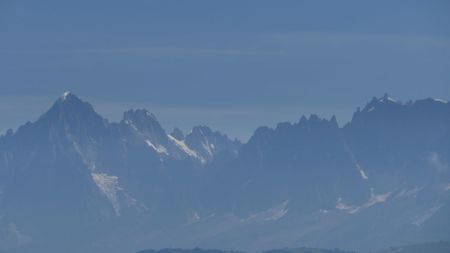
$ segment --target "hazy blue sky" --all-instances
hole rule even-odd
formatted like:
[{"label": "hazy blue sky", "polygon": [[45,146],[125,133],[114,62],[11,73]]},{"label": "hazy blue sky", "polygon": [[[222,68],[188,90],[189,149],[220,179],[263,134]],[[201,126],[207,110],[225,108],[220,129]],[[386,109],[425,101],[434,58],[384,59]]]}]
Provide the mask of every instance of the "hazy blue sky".
[{"label": "hazy blue sky", "polygon": [[0,0],[0,133],[8,128],[15,128],[28,120],[34,120],[49,107],[55,99],[67,90],[92,103],[101,114],[113,121],[119,120],[124,109],[135,107],[145,107],[156,114],[165,127],[181,126],[185,130],[196,124],[206,124],[237,137],[246,138],[259,125],[273,125],[279,121],[297,121],[302,114],[316,113],[328,117],[335,113],[342,124],[348,121],[357,106],[363,106],[373,95],[380,96],[385,92],[400,100],[428,97],[450,98],[450,1],[365,1],[321,0],[303,1],[244,1],[172,1],[168,0],[156,1],[42,1]]}]

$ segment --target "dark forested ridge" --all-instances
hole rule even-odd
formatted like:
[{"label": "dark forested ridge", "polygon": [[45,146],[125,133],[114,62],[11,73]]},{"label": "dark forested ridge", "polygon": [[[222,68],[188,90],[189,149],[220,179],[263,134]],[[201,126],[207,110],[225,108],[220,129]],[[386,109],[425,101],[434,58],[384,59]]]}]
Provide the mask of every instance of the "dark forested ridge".
[{"label": "dark forested ridge", "polygon": [[174,249],[167,249],[153,250],[151,249],[147,250],[143,250],[136,253],[242,253],[244,252],[236,251],[231,251],[212,249],[203,249],[199,248],[189,249],[178,249],[172,248]]},{"label": "dark forested ridge", "polygon": [[442,241],[440,242],[426,243],[410,245],[398,247],[390,247],[390,248],[383,251],[376,253],[449,253],[450,251],[450,242],[446,242]]},{"label": "dark forested ridge", "polygon": [[266,253],[354,253],[356,252],[350,251],[345,251],[338,249],[322,249],[312,248],[300,247],[302,248],[284,249],[276,249],[263,252]]},{"label": "dark forested ridge", "polygon": [[[402,246],[392,247],[375,253],[450,253],[450,242],[441,241],[439,242],[434,242],[418,244]],[[274,249],[272,250],[262,251],[262,253],[360,253],[353,251],[346,251],[338,249],[324,249],[301,247],[299,248]],[[232,251],[212,249],[207,249],[195,248],[193,249],[171,249],[149,250],[143,250],[136,253],[246,253],[242,251]]]},{"label": "dark forested ridge", "polygon": [[[241,251],[231,251],[212,249],[206,249],[196,248],[194,249],[172,249],[150,250],[146,250],[140,251],[137,253],[246,253]],[[261,252],[264,253],[356,253],[349,251],[344,251],[337,249],[320,249],[301,247],[303,248],[283,249],[275,249]]]}]

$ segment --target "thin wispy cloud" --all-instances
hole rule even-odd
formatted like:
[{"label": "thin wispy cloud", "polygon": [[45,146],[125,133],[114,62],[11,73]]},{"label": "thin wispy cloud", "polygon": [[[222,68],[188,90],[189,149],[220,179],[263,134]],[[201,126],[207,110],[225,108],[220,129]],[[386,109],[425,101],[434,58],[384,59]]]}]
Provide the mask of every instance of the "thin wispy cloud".
[{"label": "thin wispy cloud", "polygon": [[376,33],[354,32],[304,32],[300,31],[298,32],[289,32],[265,34],[264,37],[268,40],[272,41],[277,44],[304,46],[309,45],[338,45],[361,44],[401,46],[428,47],[441,48],[450,48],[450,37],[442,36],[413,35],[403,34],[384,34]]},{"label": "thin wispy cloud", "polygon": [[111,48],[76,49],[46,50],[0,50],[0,54],[59,54],[97,54],[123,56],[150,56],[154,55],[187,56],[203,57],[208,56],[278,56],[283,55],[283,51],[265,50],[250,50],[238,49],[216,48],[193,48],[171,47],[150,46],[148,47],[133,47]]}]

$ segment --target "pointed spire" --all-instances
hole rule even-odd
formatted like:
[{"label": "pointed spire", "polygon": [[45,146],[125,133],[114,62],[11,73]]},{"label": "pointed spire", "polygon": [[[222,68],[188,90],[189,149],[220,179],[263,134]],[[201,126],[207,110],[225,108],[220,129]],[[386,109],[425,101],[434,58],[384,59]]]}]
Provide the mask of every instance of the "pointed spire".
[{"label": "pointed spire", "polygon": [[126,120],[138,120],[150,119],[154,121],[157,121],[156,116],[152,113],[150,112],[146,109],[131,109],[129,110],[124,112],[123,119]]},{"label": "pointed spire", "polygon": [[334,115],[330,118],[330,122],[335,125],[337,126],[338,124],[337,120],[335,115]]},{"label": "pointed spire", "polygon": [[145,109],[130,109],[124,113],[122,123],[127,125],[133,129],[142,133],[152,138],[157,138],[159,142],[167,138],[165,131],[160,124],[156,118],[154,114]]},{"label": "pointed spire", "polygon": [[72,93],[67,91],[63,93],[63,94],[53,105],[43,116],[59,115],[65,117],[71,115],[80,115],[78,116],[85,115],[94,114],[100,117],[94,110],[91,104],[83,101],[76,96]]},{"label": "pointed spire", "polygon": [[299,121],[299,124],[303,124],[307,122],[307,119],[305,115],[302,115],[302,116]]},{"label": "pointed spire", "polygon": [[[189,136],[208,136],[214,133],[214,131],[210,128],[207,126],[201,125],[197,125],[199,126],[194,126],[189,134]],[[186,137],[188,137],[187,135]]]},{"label": "pointed spire", "polygon": [[75,95],[69,91],[65,91],[57,101],[62,102],[66,102],[73,101],[84,102],[80,99]]},{"label": "pointed spire", "polygon": [[320,121],[320,118],[315,114],[311,114],[309,118],[309,121],[316,122]]},{"label": "pointed spire", "polygon": [[49,110],[38,119],[37,124],[43,123],[51,126],[52,134],[61,134],[73,136],[89,135],[91,136],[98,135],[106,129],[108,124],[107,120],[103,118],[98,114],[95,111],[91,104],[83,101],[73,94],[69,92],[65,92],[62,96],[58,98]]}]

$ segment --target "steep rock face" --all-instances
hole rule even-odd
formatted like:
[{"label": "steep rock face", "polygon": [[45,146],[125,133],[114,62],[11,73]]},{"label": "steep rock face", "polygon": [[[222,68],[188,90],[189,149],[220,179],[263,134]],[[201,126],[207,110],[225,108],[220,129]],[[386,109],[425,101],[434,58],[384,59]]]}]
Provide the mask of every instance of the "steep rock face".
[{"label": "steep rock face", "polygon": [[212,131],[209,127],[203,126],[195,126],[190,133],[186,136],[184,140],[187,146],[196,151],[200,157],[204,164],[212,161],[215,158],[219,156],[224,156],[235,157],[239,148],[241,144],[238,140],[231,140],[226,136],[217,131]]},{"label": "steep rock face", "polygon": [[169,138],[167,134],[153,114],[144,109],[139,109],[137,110],[129,110],[124,113],[124,117],[121,123],[123,126],[128,127],[131,133],[135,135],[134,137],[143,141],[149,148],[155,152],[157,156],[162,157],[170,157],[174,159],[182,159],[188,156],[174,144]]},{"label": "steep rock face", "polygon": [[352,151],[359,162],[372,175],[374,180],[382,180],[380,184],[393,186],[407,182],[422,183],[434,180],[434,174],[432,170],[437,170],[450,159],[449,146],[447,141],[450,134],[450,104],[444,101],[433,99],[424,99],[404,104],[396,101],[386,95],[380,99],[374,98],[362,110],[355,113],[351,122],[346,125],[343,129],[345,137]]},{"label": "steep rock face", "polygon": [[[435,220],[443,220],[450,201],[448,194],[450,178],[448,151],[449,144],[448,131],[450,125],[447,102],[434,99],[428,99],[402,104],[386,95],[380,99],[374,98],[362,111],[358,110],[351,122],[343,128],[339,128],[334,119],[324,120],[313,115],[309,118],[303,117],[297,124],[281,123],[274,129],[263,127],[257,129],[249,142],[243,145],[236,160],[226,166],[212,182],[223,181],[227,183],[215,185],[223,202],[228,203],[220,208],[231,211],[241,222],[233,233],[224,233],[223,237],[237,243],[251,241],[255,238],[271,238],[275,246],[278,240],[295,245],[310,245],[348,248],[348,241],[354,248],[367,250],[399,243],[448,238],[450,230]],[[255,227],[268,233],[253,234]],[[221,206],[211,197],[208,202]],[[371,233],[361,233],[369,228]],[[265,243],[260,241],[258,247]]]},{"label": "steep rock face", "polygon": [[[28,123],[6,137],[1,138],[2,147],[0,153],[7,158],[1,166],[0,171],[7,171],[7,176],[3,186],[0,207],[5,227],[15,228],[10,230],[17,234],[23,234],[20,238],[29,238],[23,243],[35,240],[45,241],[49,237],[60,238],[59,226],[71,227],[75,233],[79,233],[84,227],[103,222],[114,216],[115,212],[92,176],[93,169],[92,165],[97,152],[102,147],[101,143],[107,136],[108,123],[97,114],[90,105],[68,93],[59,99],[55,103],[49,110],[34,123]],[[77,217],[69,220],[68,217]]]},{"label": "steep rock face", "polygon": [[[25,231],[26,244],[34,240],[42,242],[59,238],[61,245],[72,243],[57,231],[60,226],[67,227],[79,235],[86,233],[89,227],[97,227],[100,231],[111,222],[115,223],[120,220],[130,222],[137,217],[151,215],[147,226],[156,226],[183,223],[187,218],[189,208],[185,205],[194,194],[188,189],[181,196],[178,188],[188,188],[199,179],[194,170],[202,165],[200,157],[193,157],[175,142],[163,129],[154,115],[145,110],[130,110],[124,113],[124,119],[119,123],[109,123],[95,112],[92,106],[70,93],[65,93],[52,107],[35,122],[26,124],[14,132],[12,130],[0,138],[0,216],[3,223],[0,227],[10,236],[19,231]],[[198,151],[191,150],[195,155]]]},{"label": "steep rock face", "polygon": [[[270,198],[273,204],[281,200],[288,200],[290,208],[295,208],[300,212],[332,208],[338,199],[345,199],[350,203],[360,203],[369,198],[370,190],[365,179],[362,175],[359,167],[349,150],[334,117],[329,120],[321,119],[315,115],[311,115],[308,119],[304,116],[297,124],[281,123],[274,129],[264,127],[258,129],[248,142],[240,150],[237,160],[237,169],[233,171],[236,175],[234,180],[238,179],[238,183],[242,188],[242,192],[235,195],[245,198],[239,206],[269,206]],[[266,202],[265,204],[249,202],[248,199]]]},{"label": "steep rock face", "polygon": [[[340,129],[334,116],[328,120],[314,115],[303,117],[296,123],[279,123],[276,128],[259,127],[247,143],[243,144],[205,126],[196,126],[186,135],[179,129],[167,134],[154,115],[144,109],[126,111],[121,122],[109,123],[95,112],[91,106],[68,92],[56,101],[54,105],[35,122],[26,124],[15,131],[10,130],[0,138],[0,251],[40,251],[57,252],[69,248],[76,252],[123,251],[150,247],[183,246],[226,247],[231,241],[237,248],[256,250],[267,248],[304,245],[364,249],[370,249],[423,238],[431,240],[446,239],[450,233],[448,225],[450,180],[449,161],[450,140],[449,103],[429,98],[404,104],[387,97],[375,98],[355,114],[351,122]],[[61,227],[72,232],[73,238],[60,233]]]}]

